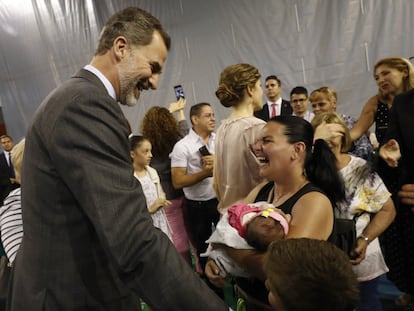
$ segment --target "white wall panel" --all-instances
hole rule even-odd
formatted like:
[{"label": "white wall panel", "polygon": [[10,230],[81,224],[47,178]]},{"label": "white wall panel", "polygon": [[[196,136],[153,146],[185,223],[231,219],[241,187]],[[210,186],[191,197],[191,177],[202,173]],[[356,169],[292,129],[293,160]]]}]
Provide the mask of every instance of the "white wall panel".
[{"label": "white wall panel", "polygon": [[172,47],[157,91],[144,93],[138,106],[131,108],[123,108],[135,132],[139,132],[141,120],[147,109],[153,105],[166,106],[175,99],[172,87],[176,84],[183,84],[188,100],[187,115],[190,105],[205,100],[215,105],[217,124],[228,115],[229,110],[221,107],[214,94],[221,70],[227,65],[240,62],[246,62],[258,67],[264,77],[274,73],[282,79],[283,95],[286,99],[291,88],[298,85],[305,85],[309,91],[324,85],[337,89],[339,100],[338,111],[357,117],[365,101],[377,91],[372,75],[372,67],[379,58],[396,55],[406,57],[414,55],[414,41],[412,37],[414,5],[412,0],[242,0],[147,0],[143,1],[123,0],[0,0],[0,98],[9,134],[17,138],[23,136],[35,110],[48,93],[91,59],[102,23],[115,11],[130,5],[137,5],[149,11],[159,18],[172,37]]}]

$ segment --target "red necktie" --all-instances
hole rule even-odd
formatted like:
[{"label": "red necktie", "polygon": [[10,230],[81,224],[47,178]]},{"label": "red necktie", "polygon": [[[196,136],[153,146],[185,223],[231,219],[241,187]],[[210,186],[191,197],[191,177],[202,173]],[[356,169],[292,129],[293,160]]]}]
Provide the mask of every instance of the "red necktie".
[{"label": "red necktie", "polygon": [[272,103],[271,107],[272,105],[272,109],[271,118],[272,118],[276,116],[276,103]]}]

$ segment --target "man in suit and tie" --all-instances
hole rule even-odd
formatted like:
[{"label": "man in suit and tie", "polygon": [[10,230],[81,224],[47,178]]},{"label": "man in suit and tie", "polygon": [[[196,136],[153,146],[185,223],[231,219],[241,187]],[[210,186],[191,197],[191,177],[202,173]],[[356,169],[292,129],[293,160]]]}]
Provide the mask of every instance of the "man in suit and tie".
[{"label": "man in suit and tie", "polygon": [[0,199],[2,203],[9,193],[11,191],[19,187],[20,186],[15,177],[15,174],[12,162],[11,161],[11,154],[14,144],[12,137],[8,135],[0,135],[0,140],[3,151],[0,155]]},{"label": "man in suit and tie", "polygon": [[266,93],[267,101],[263,106],[262,110],[256,111],[255,116],[267,122],[271,118],[278,115],[291,115],[293,111],[289,101],[287,101],[281,98],[281,94],[282,86],[280,79],[275,75],[271,75],[265,78],[265,89]]},{"label": "man in suit and tie", "polygon": [[22,177],[23,240],[15,261],[7,310],[102,310],[109,311],[139,310],[139,296],[155,310],[227,310],[226,306],[190,268],[164,233],[154,227],[142,189],[134,176],[129,152],[128,125],[118,103],[131,106],[137,104],[141,91],[155,89],[170,46],[170,38],[156,18],[139,8],[131,7],[114,14],[107,22],[101,32],[97,48],[91,62],[47,96],[36,112],[27,132]]}]

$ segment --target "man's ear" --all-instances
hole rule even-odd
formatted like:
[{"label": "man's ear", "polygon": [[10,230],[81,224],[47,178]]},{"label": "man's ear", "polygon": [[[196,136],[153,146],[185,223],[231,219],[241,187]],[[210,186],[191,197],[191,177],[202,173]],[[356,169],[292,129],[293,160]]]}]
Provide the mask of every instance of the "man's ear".
[{"label": "man's ear", "polygon": [[191,122],[194,126],[195,125],[198,123],[196,122],[198,118],[196,115],[192,115],[194,116],[191,116]]},{"label": "man's ear", "polygon": [[136,156],[134,151],[130,151],[130,155],[131,159],[134,159],[135,157]]},{"label": "man's ear", "polygon": [[114,52],[118,60],[120,60],[124,58],[126,54],[129,49],[128,43],[127,39],[123,36],[117,36],[119,37],[115,38],[113,45]]}]

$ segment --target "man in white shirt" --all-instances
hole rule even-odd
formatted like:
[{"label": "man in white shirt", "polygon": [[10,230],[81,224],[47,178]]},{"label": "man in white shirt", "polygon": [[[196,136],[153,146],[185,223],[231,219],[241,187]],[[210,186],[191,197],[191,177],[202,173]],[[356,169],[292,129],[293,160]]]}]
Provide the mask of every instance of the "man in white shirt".
[{"label": "man in white shirt", "polygon": [[267,101],[263,106],[262,110],[255,112],[255,116],[267,122],[271,118],[278,115],[292,115],[292,108],[289,102],[281,98],[281,94],[282,86],[281,81],[276,75],[272,75],[265,78],[265,90]]},{"label": "man in white shirt", "polygon": [[309,101],[308,92],[306,88],[302,86],[297,86],[292,89],[290,93],[290,103],[293,110],[293,111],[292,115],[300,117],[308,121],[309,122],[311,122],[314,117],[315,116],[313,112],[308,111],[308,107]]},{"label": "man in white shirt", "polygon": [[[212,185],[213,179],[212,177],[214,164],[214,145],[215,135],[214,131],[215,123],[215,117],[214,112],[210,104],[206,103],[200,103],[190,107],[190,119],[192,124],[192,128],[186,136],[176,143],[170,156],[171,160],[171,169],[173,185],[177,189],[183,189],[187,201],[188,213],[188,225],[197,250],[198,255],[206,250],[207,246],[205,242],[212,233],[211,227],[218,222],[219,216],[217,209],[218,202]],[[204,269],[206,258],[199,258]]]}]

